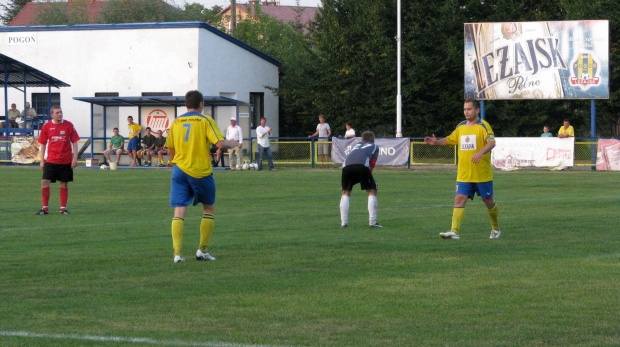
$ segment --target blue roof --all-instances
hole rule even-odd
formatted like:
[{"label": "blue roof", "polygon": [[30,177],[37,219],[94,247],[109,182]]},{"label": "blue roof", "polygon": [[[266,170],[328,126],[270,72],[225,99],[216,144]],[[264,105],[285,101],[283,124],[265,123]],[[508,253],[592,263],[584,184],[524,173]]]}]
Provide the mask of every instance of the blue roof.
[{"label": "blue roof", "polygon": [[146,23],[131,23],[109,24],[89,24],[50,26],[10,26],[0,27],[0,32],[22,32],[45,31],[76,31],[99,30],[120,30],[159,29],[182,28],[197,28],[204,29],[216,35],[277,66],[281,66],[281,63],[277,60],[231,36],[203,22],[195,21],[189,22],[168,22]]}]

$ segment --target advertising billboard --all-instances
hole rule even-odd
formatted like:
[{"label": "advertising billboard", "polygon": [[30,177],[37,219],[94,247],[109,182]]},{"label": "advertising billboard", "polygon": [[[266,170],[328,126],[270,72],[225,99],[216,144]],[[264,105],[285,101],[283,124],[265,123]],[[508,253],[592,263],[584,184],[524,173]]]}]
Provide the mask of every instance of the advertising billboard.
[{"label": "advertising billboard", "polygon": [[465,99],[491,100],[500,99],[609,99],[609,23],[606,19],[577,21],[521,22],[486,23],[464,23],[464,70]]}]

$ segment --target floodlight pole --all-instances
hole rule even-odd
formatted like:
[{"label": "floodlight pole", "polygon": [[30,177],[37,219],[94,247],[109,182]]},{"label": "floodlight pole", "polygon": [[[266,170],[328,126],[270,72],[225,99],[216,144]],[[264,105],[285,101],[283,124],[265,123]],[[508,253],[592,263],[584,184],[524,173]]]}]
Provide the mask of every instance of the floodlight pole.
[{"label": "floodlight pole", "polygon": [[396,38],[397,44],[397,96],[396,103],[397,111],[396,109],[397,116],[396,133],[396,137],[402,137],[402,107],[401,84],[401,0],[397,0],[397,34]]}]

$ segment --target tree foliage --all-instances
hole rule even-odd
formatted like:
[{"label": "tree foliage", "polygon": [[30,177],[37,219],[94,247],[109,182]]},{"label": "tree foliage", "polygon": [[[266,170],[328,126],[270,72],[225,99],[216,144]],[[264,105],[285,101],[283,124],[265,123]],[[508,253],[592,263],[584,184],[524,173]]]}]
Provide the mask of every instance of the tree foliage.
[{"label": "tree foliage", "polygon": [[150,22],[172,22],[184,20],[184,12],[179,8],[168,4],[160,0],[115,0],[113,1],[108,1],[101,11],[99,21],[102,23],[127,23]]},{"label": "tree foliage", "polygon": [[3,12],[0,16],[0,20],[5,24],[3,25],[8,25],[28,2],[32,2],[29,0],[12,0],[5,4],[0,4],[0,8],[2,8]]},{"label": "tree foliage", "polygon": [[[402,1],[402,60],[403,136],[447,135],[462,118],[464,55],[463,34],[463,23],[480,22],[531,21],[589,19],[610,19],[610,49],[611,87],[620,84],[620,41],[614,34],[620,29],[620,9],[610,0],[551,0],[542,2],[538,0],[513,1],[509,0],[439,0],[434,2]],[[323,0],[312,34],[310,45],[311,56],[304,66],[307,79],[286,93],[297,96],[296,112],[281,114],[281,118],[294,117],[300,112],[311,114],[325,113],[332,127],[342,127],[345,121],[352,121],[358,130],[371,129],[382,135],[394,135],[396,113],[396,39],[396,8],[393,0]],[[568,100],[546,101],[523,100],[519,101],[490,101],[486,103],[486,114],[498,136],[538,136],[544,124],[549,124],[553,132],[558,130],[564,118],[570,118],[579,136],[589,136],[590,109],[588,100]],[[610,99],[597,101],[598,136],[611,136],[612,125],[617,123],[620,112],[619,91],[612,89]],[[283,83],[282,90],[294,87]]]}]

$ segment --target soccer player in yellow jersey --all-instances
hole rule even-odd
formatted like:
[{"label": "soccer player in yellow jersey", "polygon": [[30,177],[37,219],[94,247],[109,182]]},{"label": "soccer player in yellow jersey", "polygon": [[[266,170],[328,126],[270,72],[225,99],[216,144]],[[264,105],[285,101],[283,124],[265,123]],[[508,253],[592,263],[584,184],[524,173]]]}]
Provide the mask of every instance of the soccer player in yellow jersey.
[{"label": "soccer player in yellow jersey", "polygon": [[211,117],[203,115],[204,101],[203,95],[197,90],[187,92],[185,102],[188,112],[180,116],[172,123],[166,143],[170,163],[173,167],[170,195],[170,206],[174,208],[174,216],[172,222],[172,234],[174,257],[174,263],[185,261],[181,253],[184,224],[187,208],[190,204],[196,205],[201,202],[203,209],[203,214],[200,226],[200,241],[196,256],[196,260],[216,260],[207,250],[210,238],[214,228],[214,209],[216,189],[210,159],[210,150],[211,144],[215,144],[217,148],[228,149],[237,144],[226,140]]},{"label": "soccer player in yellow jersey", "polygon": [[450,146],[457,145],[458,155],[457,179],[451,230],[439,234],[443,239],[459,239],[459,232],[465,210],[464,209],[467,199],[474,199],[475,194],[479,195],[486,205],[492,228],[490,238],[494,239],[499,237],[501,233],[498,224],[498,208],[493,196],[493,173],[491,165],[491,151],[495,146],[494,134],[490,126],[486,121],[479,119],[480,105],[477,100],[468,99],[464,103],[464,115],[466,120],[457,125],[456,129],[446,138],[438,140],[434,134],[430,137],[425,137],[424,142],[430,145]]},{"label": "soccer player in yellow jersey", "polygon": [[137,166],[137,161],[138,157],[137,153],[139,145],[139,138],[140,132],[142,128],[139,124],[133,122],[133,116],[128,116],[127,121],[128,121],[129,141],[127,149],[129,153],[132,160],[132,164],[130,164],[130,167],[134,167]]}]

